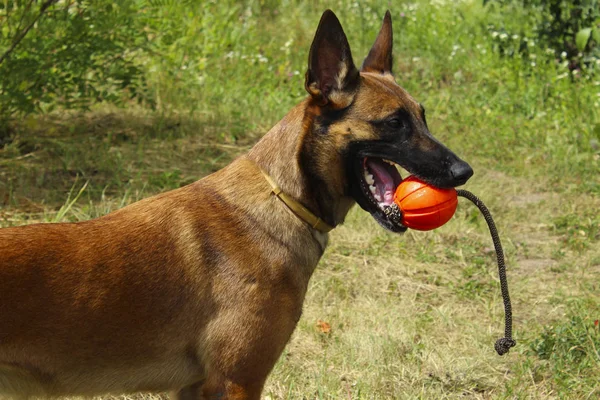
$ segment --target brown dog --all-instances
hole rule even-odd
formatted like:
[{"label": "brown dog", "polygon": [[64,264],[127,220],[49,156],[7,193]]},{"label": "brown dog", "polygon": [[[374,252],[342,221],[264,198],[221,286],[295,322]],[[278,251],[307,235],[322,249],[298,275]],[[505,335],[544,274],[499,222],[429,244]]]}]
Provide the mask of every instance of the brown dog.
[{"label": "brown dog", "polygon": [[329,10],[323,14],[311,48],[305,86],[310,96],[289,112],[252,150],[223,169],[188,186],[141,201],[97,219],[79,223],[43,224],[0,229],[0,396],[17,397],[75,395],[173,390],[180,399],[259,399],[265,381],[300,318],[307,285],[328,241],[327,231],[341,223],[355,201],[385,227],[396,232],[406,229],[387,218],[384,212],[401,177],[389,160],[436,186],[451,187],[466,183],[473,170],[429,134],[422,107],[396,84],[392,76],[392,33],[390,13],[386,14],[381,30],[360,71],[355,67],[347,40],[337,17]]}]

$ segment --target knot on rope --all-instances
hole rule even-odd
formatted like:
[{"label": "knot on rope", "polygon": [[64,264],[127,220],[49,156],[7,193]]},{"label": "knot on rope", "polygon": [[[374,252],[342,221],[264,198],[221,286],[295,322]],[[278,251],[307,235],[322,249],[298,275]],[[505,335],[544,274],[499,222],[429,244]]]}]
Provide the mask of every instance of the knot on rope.
[{"label": "knot on rope", "polygon": [[497,353],[501,356],[509,352],[510,348],[515,346],[516,345],[516,341],[512,339],[506,338],[501,338],[496,341],[494,347]]}]

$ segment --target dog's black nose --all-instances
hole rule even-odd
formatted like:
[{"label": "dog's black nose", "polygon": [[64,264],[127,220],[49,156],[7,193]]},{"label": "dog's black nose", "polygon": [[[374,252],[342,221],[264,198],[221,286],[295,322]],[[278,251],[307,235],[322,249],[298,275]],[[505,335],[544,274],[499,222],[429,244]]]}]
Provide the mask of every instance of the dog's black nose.
[{"label": "dog's black nose", "polygon": [[469,164],[463,161],[460,161],[455,163],[450,167],[450,171],[454,180],[457,185],[462,185],[473,175],[473,171]]}]

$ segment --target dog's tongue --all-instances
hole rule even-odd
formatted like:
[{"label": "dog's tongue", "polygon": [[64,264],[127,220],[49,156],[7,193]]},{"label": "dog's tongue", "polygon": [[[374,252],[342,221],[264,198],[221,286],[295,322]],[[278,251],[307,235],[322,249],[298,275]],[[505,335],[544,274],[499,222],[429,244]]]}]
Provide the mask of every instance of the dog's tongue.
[{"label": "dog's tongue", "polygon": [[377,159],[367,158],[366,165],[370,172],[373,174],[376,188],[382,199],[382,202],[388,205],[392,204],[394,192],[396,188],[395,185],[393,176],[388,172],[388,168],[394,168]]}]

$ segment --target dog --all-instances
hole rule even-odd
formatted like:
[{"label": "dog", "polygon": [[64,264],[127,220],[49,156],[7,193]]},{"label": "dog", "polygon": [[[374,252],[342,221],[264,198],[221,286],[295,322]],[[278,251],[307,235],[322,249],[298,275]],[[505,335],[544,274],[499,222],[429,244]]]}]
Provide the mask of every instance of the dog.
[{"label": "dog", "polygon": [[423,107],[395,82],[392,72],[392,25],[389,10],[374,44],[360,69],[355,66],[345,33],[335,14],[328,9],[322,16],[310,49],[305,84],[309,96],[296,106],[249,151],[224,168],[185,187],[145,199],[96,219],[77,223],[38,224],[0,229],[0,397],[17,398],[129,393],[143,391],[169,391],[175,399],[259,399],[267,377],[287,343],[301,315],[308,282],[328,242],[328,231],[341,224],[355,202],[388,230],[401,233],[407,228],[388,218],[385,212],[401,179],[396,164],[436,187],[462,186],[473,174],[471,167],[433,137],[428,129]]}]

